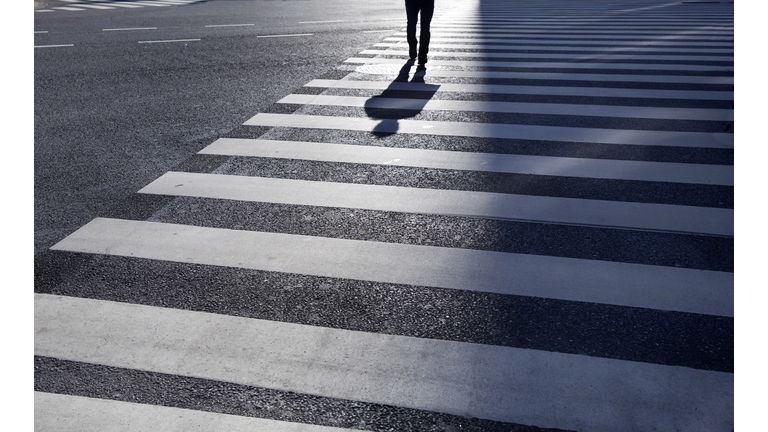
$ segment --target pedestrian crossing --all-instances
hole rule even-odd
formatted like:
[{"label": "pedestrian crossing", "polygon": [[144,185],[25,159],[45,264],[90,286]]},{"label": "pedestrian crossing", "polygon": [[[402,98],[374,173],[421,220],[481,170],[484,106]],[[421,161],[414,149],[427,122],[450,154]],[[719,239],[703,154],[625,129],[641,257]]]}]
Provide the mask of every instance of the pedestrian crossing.
[{"label": "pedestrian crossing", "polygon": [[734,422],[734,258],[733,5],[728,3],[593,2],[472,0],[442,12],[433,21],[431,52],[425,73],[407,59],[405,34],[397,32],[301,87],[56,244],[36,272],[35,317],[35,417],[39,430],[190,429],[339,431],[346,430],[403,430],[732,431]]},{"label": "pedestrian crossing", "polygon": [[59,0],[66,5],[52,7],[48,9],[36,9],[35,12],[51,12],[55,11],[76,12],[92,10],[108,10],[131,9],[150,7],[164,7],[185,5],[203,2],[208,0]]}]

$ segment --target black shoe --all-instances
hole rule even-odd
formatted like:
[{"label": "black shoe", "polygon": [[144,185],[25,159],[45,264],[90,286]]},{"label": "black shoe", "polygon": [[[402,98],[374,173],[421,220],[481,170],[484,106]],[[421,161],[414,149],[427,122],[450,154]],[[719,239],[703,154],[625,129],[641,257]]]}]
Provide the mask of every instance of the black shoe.
[{"label": "black shoe", "polygon": [[414,45],[409,47],[409,56],[411,60],[416,59],[417,55],[417,47]]},{"label": "black shoe", "polygon": [[421,64],[418,64],[416,71],[425,71],[426,69],[426,67],[424,63],[419,63]]}]

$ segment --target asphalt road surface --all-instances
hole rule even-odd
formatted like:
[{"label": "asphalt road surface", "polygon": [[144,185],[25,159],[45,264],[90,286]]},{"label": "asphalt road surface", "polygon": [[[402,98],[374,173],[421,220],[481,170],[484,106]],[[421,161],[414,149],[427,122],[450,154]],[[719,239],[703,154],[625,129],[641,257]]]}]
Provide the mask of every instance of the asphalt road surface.
[{"label": "asphalt road surface", "polygon": [[732,3],[574,1],[512,2],[497,0],[439,2],[426,72],[409,62],[401,1],[160,1],[71,2],[35,13],[35,418],[37,430],[540,431],[734,431],[734,46]]},{"label": "asphalt road surface", "polygon": [[[37,11],[35,15],[35,203],[35,253],[45,250],[104,210],[145,185],[271,104],[404,25],[404,8],[397,0],[349,1],[264,1],[216,0],[183,5],[131,8]],[[289,37],[265,37],[278,35],[301,35]]]}]

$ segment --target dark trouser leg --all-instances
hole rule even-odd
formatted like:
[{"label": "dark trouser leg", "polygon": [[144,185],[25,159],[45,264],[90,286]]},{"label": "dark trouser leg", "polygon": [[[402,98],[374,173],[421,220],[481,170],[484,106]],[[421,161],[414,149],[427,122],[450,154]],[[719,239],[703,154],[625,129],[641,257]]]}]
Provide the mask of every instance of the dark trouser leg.
[{"label": "dark trouser leg", "polygon": [[405,0],[406,13],[407,17],[407,40],[409,47],[410,57],[415,58],[417,54],[417,45],[416,30],[420,5],[418,0]]},{"label": "dark trouser leg", "polygon": [[427,56],[429,48],[430,36],[430,26],[434,11],[434,0],[422,0],[420,9],[421,13],[420,15],[421,23],[420,39],[418,56],[420,64],[425,64],[427,61]]}]

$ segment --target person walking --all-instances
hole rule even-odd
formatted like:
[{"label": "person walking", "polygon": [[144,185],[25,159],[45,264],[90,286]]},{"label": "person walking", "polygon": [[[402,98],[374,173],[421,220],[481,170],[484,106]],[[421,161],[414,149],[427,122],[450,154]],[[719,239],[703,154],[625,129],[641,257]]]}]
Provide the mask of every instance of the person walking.
[{"label": "person walking", "polygon": [[[434,0],[405,0],[405,4],[407,17],[407,41],[409,45],[409,55],[412,60],[418,58],[418,69],[425,69],[426,64],[430,38],[430,25],[434,11]],[[416,37],[416,32],[417,20],[421,24],[419,41]]]}]

